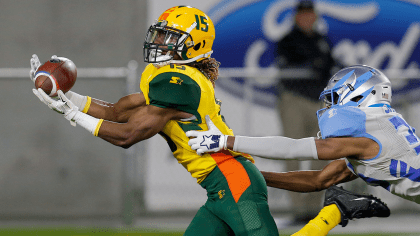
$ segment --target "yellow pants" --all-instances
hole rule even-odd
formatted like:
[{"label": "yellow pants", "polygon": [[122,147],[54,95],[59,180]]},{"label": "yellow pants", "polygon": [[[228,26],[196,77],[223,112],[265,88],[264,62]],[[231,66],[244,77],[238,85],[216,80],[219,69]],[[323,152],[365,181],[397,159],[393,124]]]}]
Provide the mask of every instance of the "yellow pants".
[{"label": "yellow pants", "polygon": [[329,231],[341,222],[341,214],[338,208],[335,204],[327,206],[323,208],[317,216],[307,224],[299,231],[291,236],[323,236],[327,235]]}]

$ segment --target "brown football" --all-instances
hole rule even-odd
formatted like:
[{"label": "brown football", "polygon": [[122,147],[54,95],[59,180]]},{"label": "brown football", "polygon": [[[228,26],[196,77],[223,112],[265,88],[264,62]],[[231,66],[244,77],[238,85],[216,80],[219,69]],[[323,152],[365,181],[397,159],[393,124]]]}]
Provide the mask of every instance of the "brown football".
[{"label": "brown football", "polygon": [[57,96],[57,91],[60,90],[64,93],[68,92],[72,88],[76,81],[77,75],[77,69],[74,63],[70,60],[66,58],[62,57],[58,57],[50,60],[41,65],[38,69],[35,74],[35,88],[42,88],[45,93],[52,97]]}]

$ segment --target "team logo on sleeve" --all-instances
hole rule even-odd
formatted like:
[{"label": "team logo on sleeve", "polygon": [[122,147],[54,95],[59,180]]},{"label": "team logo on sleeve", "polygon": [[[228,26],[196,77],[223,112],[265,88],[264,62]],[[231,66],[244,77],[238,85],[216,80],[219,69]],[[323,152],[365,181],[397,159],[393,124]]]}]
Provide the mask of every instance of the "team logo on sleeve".
[{"label": "team logo on sleeve", "polygon": [[211,135],[209,136],[203,136],[204,139],[203,140],[200,144],[200,146],[206,146],[208,150],[215,149],[213,148],[218,148],[219,146],[220,135]]}]

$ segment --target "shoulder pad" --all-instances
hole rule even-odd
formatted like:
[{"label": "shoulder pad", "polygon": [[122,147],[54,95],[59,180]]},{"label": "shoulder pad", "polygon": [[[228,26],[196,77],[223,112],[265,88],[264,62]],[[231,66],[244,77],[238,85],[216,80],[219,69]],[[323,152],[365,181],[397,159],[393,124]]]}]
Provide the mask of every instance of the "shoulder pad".
[{"label": "shoulder pad", "polygon": [[355,107],[342,107],[340,108],[332,108],[323,114],[319,121],[319,127],[321,131],[322,138],[343,137],[359,137],[366,133],[366,114],[361,110]]}]

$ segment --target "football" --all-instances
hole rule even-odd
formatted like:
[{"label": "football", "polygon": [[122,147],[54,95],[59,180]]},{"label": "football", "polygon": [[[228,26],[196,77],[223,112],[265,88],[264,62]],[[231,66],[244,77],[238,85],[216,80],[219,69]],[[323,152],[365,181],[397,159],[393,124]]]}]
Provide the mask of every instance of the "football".
[{"label": "football", "polygon": [[72,88],[76,81],[77,75],[77,69],[74,63],[70,60],[66,58],[62,57],[56,57],[58,58],[53,58],[41,65],[38,69],[35,74],[35,86],[37,89],[40,88],[47,94],[51,97],[57,96],[57,91],[60,90],[64,93],[68,92]]}]

